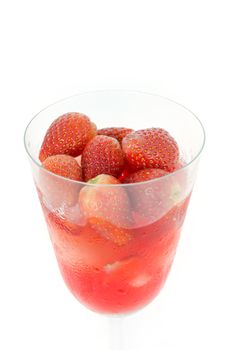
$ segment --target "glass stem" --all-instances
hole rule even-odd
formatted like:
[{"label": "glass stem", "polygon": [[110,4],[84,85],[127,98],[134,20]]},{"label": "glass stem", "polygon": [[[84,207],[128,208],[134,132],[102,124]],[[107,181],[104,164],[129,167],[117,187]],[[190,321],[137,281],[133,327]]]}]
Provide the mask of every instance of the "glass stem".
[{"label": "glass stem", "polygon": [[122,350],[124,349],[123,344],[123,317],[113,317],[109,319],[110,333],[110,350]]}]

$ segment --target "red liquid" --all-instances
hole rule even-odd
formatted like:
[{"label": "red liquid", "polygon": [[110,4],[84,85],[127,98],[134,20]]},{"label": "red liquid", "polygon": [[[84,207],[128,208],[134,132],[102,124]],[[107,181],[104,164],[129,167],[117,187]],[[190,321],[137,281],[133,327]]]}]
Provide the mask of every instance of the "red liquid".
[{"label": "red liquid", "polygon": [[87,224],[83,226],[69,222],[44,209],[51,237],[60,269],[67,286],[78,300],[92,310],[103,313],[117,314],[136,311],[150,302],[159,292],[164,284],[172,264],[179,238],[181,228],[189,201],[189,197],[184,201],[171,209],[167,214],[157,221],[147,226],[141,226],[145,220],[135,214],[136,228],[129,230],[133,238],[125,246],[118,246],[108,239],[96,232]]}]

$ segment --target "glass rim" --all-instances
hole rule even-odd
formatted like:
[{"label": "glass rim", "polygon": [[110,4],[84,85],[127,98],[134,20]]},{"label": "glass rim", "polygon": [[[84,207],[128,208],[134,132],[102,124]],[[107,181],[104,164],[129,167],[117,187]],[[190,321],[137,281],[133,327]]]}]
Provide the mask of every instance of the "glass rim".
[{"label": "glass rim", "polygon": [[[24,142],[24,146],[27,154],[32,161],[38,168],[54,177],[64,181],[79,184],[77,185],[88,186],[113,187],[117,186],[128,187],[147,184],[155,182],[166,179],[178,173],[180,173],[191,166],[200,156],[204,148],[206,137],[205,130],[203,125],[200,119],[189,109],[180,103],[175,101],[171,99],[155,93],[129,89],[102,89],[100,90],[92,90],[78,93],[58,100],[48,105],[35,114],[33,118],[30,120],[25,129],[23,138]],[[69,100],[75,97],[86,95],[101,93],[108,93],[106,92],[134,93],[138,94],[145,95],[162,99],[170,103],[172,103],[182,108],[190,114],[198,123],[201,128],[203,134],[203,138],[201,146],[199,150],[194,157],[180,168],[161,177],[145,181],[133,183],[105,184],[94,184],[82,181],[73,180],[51,172],[43,167],[32,155],[29,150],[26,143],[27,133],[30,126],[33,122],[42,112],[51,107],[55,105]],[[103,175],[103,174],[100,174],[96,176]],[[104,174],[105,175],[109,174]]]}]

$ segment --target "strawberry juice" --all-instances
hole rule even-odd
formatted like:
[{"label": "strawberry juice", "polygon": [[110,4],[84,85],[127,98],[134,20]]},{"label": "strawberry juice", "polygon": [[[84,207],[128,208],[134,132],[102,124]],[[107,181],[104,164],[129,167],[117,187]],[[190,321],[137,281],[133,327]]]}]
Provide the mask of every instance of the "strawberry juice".
[{"label": "strawberry juice", "polygon": [[126,244],[120,246],[103,236],[91,226],[80,219],[80,223],[71,222],[57,214],[49,211],[43,206],[46,219],[61,273],[69,289],[78,300],[94,311],[111,314],[122,314],[135,311],[145,306],[158,294],[165,282],[174,258],[182,224],[184,219],[189,199],[189,196],[183,201],[176,205],[160,219],[150,224],[146,225],[144,218],[134,212],[134,227],[127,230],[131,238]]}]

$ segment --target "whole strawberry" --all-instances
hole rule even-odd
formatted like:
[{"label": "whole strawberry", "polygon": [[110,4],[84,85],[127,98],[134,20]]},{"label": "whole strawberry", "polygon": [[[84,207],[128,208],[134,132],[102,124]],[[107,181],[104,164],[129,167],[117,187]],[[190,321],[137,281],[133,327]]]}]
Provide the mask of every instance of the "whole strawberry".
[{"label": "whole strawberry", "polygon": [[66,154],[75,157],[81,154],[83,150],[86,145],[97,133],[95,124],[92,123],[89,118],[85,115],[80,113],[73,112],[71,113],[67,113],[61,116],[54,121],[49,128],[45,136],[40,150],[39,158],[42,163],[48,156],[60,154]]},{"label": "whole strawberry", "polygon": [[150,223],[156,221],[169,211],[178,201],[181,190],[180,185],[176,178],[172,175],[166,177],[164,176],[170,174],[164,170],[160,169],[143,169],[129,175],[124,181],[124,183],[133,184],[135,186],[129,186],[127,190],[130,195],[132,206],[134,210],[144,217],[146,217]]},{"label": "whole strawberry", "polygon": [[83,175],[85,182],[92,178],[100,174],[106,174],[111,175],[117,177],[122,171],[124,163],[124,158],[122,150],[120,145],[118,141],[114,138],[102,135],[98,135],[91,140],[86,146],[82,154],[81,163],[83,171]]},{"label": "whole strawberry", "polygon": [[[121,183],[119,180],[109,175],[100,175],[89,181],[87,185],[80,191],[79,198],[79,205],[82,213],[94,229],[102,235],[116,244],[121,246],[127,243],[131,238],[128,228],[132,223],[129,199],[125,190],[120,186],[116,186]],[[98,186],[100,185],[107,185],[105,186]]]},{"label": "whole strawberry", "polygon": [[130,174],[124,179],[123,183],[131,183],[144,182],[158,178],[168,174],[168,172],[163,170],[164,169],[151,169],[147,168],[149,169],[144,169],[134,172]]},{"label": "whole strawberry", "polygon": [[168,171],[172,171],[178,161],[179,157],[179,152],[177,143],[169,133],[163,129],[159,128],[151,128],[132,132],[123,138],[122,146],[127,162],[136,170],[148,168],[159,168]]},{"label": "whole strawberry", "polygon": [[70,156],[66,155],[55,155],[53,156],[49,156],[46,160],[42,162],[42,166],[46,169],[53,173],[73,180],[82,181],[82,170],[76,159]]},{"label": "whole strawberry", "polygon": [[[63,208],[66,206],[73,206],[78,200],[78,192],[80,188],[79,184],[73,181],[69,181],[69,179],[78,181],[82,181],[82,170],[75,159],[73,157],[66,155],[55,155],[47,158],[42,164],[43,169],[41,169],[38,184],[39,189],[42,194],[43,202],[48,208],[53,210]],[[60,176],[54,176],[54,174],[58,175]]]},{"label": "whole strawberry", "polygon": [[121,127],[110,127],[112,128],[107,128],[99,129],[98,131],[98,135],[103,135],[107,136],[112,137],[118,140],[121,145],[122,140],[125,136],[133,131],[133,129]]}]

